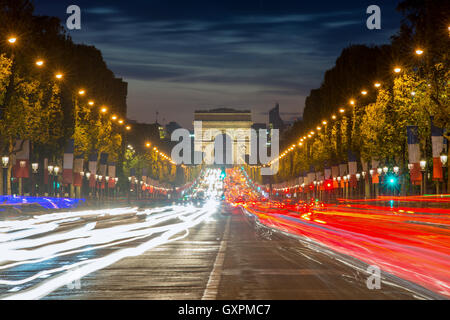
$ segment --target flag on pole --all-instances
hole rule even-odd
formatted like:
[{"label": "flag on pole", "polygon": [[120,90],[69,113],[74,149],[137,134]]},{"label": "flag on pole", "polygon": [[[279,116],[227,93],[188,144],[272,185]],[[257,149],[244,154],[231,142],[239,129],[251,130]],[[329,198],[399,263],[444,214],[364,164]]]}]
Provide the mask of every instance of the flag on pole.
[{"label": "flag on pole", "polygon": [[346,176],[348,172],[347,163],[341,163],[339,166],[339,173],[341,177]]},{"label": "flag on pole", "polygon": [[115,186],[116,169],[116,165],[115,162],[110,162],[108,166],[108,174],[109,178],[108,187],[110,188],[114,188]]},{"label": "flag on pole", "polygon": [[74,170],[73,168],[74,174],[74,183],[73,181],[74,186],[79,187],[83,186],[82,185],[82,179],[83,179],[80,173],[84,171],[83,166],[84,168],[84,160],[82,155],[78,155],[80,156],[76,156],[74,162]]},{"label": "flag on pole", "polygon": [[310,185],[314,182],[316,177],[315,172],[314,166],[310,166],[310,171],[308,173],[308,181],[309,185]]},{"label": "flag on pole", "polygon": [[331,179],[332,174],[332,170],[330,166],[329,166],[327,162],[325,163],[324,172],[324,179],[326,180]]},{"label": "flag on pole", "polygon": [[30,140],[16,140],[14,151],[16,151],[15,157],[15,161],[13,161],[13,177],[18,178],[30,178],[30,167],[29,163],[30,155]]},{"label": "flag on pole", "polygon": [[408,148],[409,162],[412,166],[410,172],[411,182],[414,184],[421,184],[422,178],[420,167],[420,149],[418,133],[418,126],[407,126],[407,134]]},{"label": "flag on pole", "polygon": [[443,169],[440,157],[444,147],[443,129],[436,127],[433,123],[433,118],[431,118],[431,126],[432,142],[433,164],[433,180],[443,181]]},{"label": "flag on pole", "polygon": [[349,170],[350,178],[349,182],[351,187],[357,187],[357,181],[356,177],[357,169],[357,158],[354,153],[350,150],[348,152],[348,166]]},{"label": "flag on pole", "polygon": [[100,158],[99,175],[102,175],[100,176],[105,177],[107,174],[107,166],[108,154],[106,153],[101,153]]},{"label": "flag on pole", "polygon": [[339,176],[339,167],[336,163],[336,165],[333,165],[331,169],[332,171],[332,175],[335,179],[336,178]]},{"label": "flag on pole", "polygon": [[73,182],[73,177],[74,155],[74,141],[75,140],[71,139],[67,142],[65,149],[63,161],[63,184],[65,185],[72,184]]},{"label": "flag on pole", "polygon": [[92,188],[96,186],[96,180],[95,176],[97,173],[97,165],[98,155],[96,151],[89,156],[89,160],[88,167],[90,174],[89,184]]}]

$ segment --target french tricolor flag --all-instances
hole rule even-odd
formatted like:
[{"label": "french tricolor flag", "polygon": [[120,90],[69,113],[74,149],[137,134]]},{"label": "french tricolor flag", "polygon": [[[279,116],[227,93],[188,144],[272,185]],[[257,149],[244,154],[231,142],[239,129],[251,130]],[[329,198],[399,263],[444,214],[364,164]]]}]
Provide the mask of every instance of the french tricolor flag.
[{"label": "french tricolor flag", "polygon": [[356,175],[357,171],[357,158],[354,153],[350,150],[348,152],[348,165],[350,177],[350,183],[351,187],[356,187],[357,185]]},{"label": "french tricolor flag", "polygon": [[70,139],[67,144],[65,149],[63,161],[63,184],[65,185],[72,184],[73,182],[73,175],[74,153],[74,140]]},{"label": "french tricolor flag", "polygon": [[90,154],[89,159],[88,168],[91,175],[90,174],[89,185],[92,189],[93,188],[96,186],[96,180],[95,176],[97,173],[97,164],[98,156],[97,152],[93,152],[95,153]]},{"label": "french tricolor flag", "polygon": [[443,151],[444,145],[443,129],[436,127],[433,123],[433,119],[431,119],[432,146],[433,162],[433,180],[443,181],[443,171],[442,164],[440,158],[441,152]]},{"label": "french tricolor flag", "polygon": [[409,164],[413,165],[410,171],[410,176],[412,184],[421,184],[422,178],[420,167],[420,149],[418,133],[418,126],[407,126],[407,138],[408,144]]}]

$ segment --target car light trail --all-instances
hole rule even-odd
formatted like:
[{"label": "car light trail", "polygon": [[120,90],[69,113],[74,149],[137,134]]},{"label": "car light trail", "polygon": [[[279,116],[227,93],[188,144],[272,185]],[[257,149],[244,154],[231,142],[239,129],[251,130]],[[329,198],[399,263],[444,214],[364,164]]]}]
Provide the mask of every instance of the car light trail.
[{"label": "car light trail", "polygon": [[371,204],[375,200],[348,201],[339,205],[326,205],[314,202],[308,203],[294,203],[289,200],[278,201],[274,200],[261,200],[261,195],[240,182],[243,175],[236,170],[227,182],[229,186],[226,198],[230,205],[241,208],[258,219],[261,224],[273,229],[313,241],[338,253],[358,259],[370,265],[377,265],[384,271],[428,289],[446,297],[450,297],[450,210],[446,208],[421,208],[424,202],[431,200],[435,206],[438,202],[444,205],[449,201],[449,197],[396,197],[396,201],[411,204],[407,206],[392,207],[389,203],[384,206],[381,202],[387,202],[388,198],[379,198],[376,205]]},{"label": "car light trail", "polygon": [[[219,205],[217,199],[223,184],[213,182],[221,174],[216,170],[206,170],[201,177],[198,188],[191,191],[199,196],[199,189],[207,190],[205,199],[196,197],[194,201],[204,203],[201,207],[190,205],[171,205],[145,210],[134,208],[122,208],[60,212],[34,216],[26,219],[0,221],[0,293],[2,299],[38,299],[65,285],[77,280],[93,272],[109,266],[125,258],[140,255],[148,250],[186,237],[189,233],[189,229],[205,221],[211,221]],[[28,270],[24,274],[21,270]]]},{"label": "car light trail", "polygon": [[[3,263],[0,268],[5,273],[16,267],[26,264],[33,265],[61,256],[72,256],[79,253],[114,247],[118,245],[148,238],[148,240],[134,248],[120,249],[104,256],[80,261],[73,261],[69,264],[42,270],[26,278],[12,280],[0,278],[0,285],[7,286],[20,286],[28,284],[33,286],[22,288],[14,288],[10,290],[19,292],[3,298],[9,299],[38,299],[66,284],[76,280],[92,272],[108,266],[124,258],[141,254],[150,249],[176,240],[187,235],[190,228],[210,218],[212,214],[216,212],[217,202],[212,199],[201,208],[192,206],[169,206],[149,210],[139,211],[135,208],[127,208],[108,210],[91,210],[76,212],[66,212],[34,217],[23,221],[22,225],[14,221],[8,221],[0,222],[1,237],[0,246],[0,256]],[[93,217],[130,215],[134,215],[140,222],[100,228],[97,222],[82,222],[85,217]],[[85,224],[81,227],[67,231],[57,232],[61,222],[67,222],[69,218]],[[35,239],[27,239],[28,237],[43,235]],[[53,278],[45,279],[53,274]],[[44,234],[52,232],[49,236]],[[177,237],[181,233],[185,234]]]}]

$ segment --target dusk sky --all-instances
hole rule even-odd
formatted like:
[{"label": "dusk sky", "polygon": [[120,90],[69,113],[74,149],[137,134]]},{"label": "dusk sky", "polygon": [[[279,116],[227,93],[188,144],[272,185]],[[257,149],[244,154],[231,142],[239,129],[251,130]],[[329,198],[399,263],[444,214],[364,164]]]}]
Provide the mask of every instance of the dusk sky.
[{"label": "dusk sky", "polygon": [[[128,118],[142,122],[155,122],[155,111],[159,111],[159,122],[175,121],[186,127],[192,127],[193,110],[223,107],[253,110],[253,122],[268,122],[268,111],[278,102],[284,121],[302,116],[305,98],[310,90],[320,86],[325,71],[333,66],[342,49],[352,44],[380,44],[389,42],[389,38],[399,29],[401,17],[395,10],[398,1],[387,0],[379,1],[322,1],[247,0],[235,1],[210,0],[190,1],[173,0],[123,1],[97,0],[37,0],[35,3],[37,14],[59,16],[64,22],[67,18],[66,9],[69,5],[76,4],[82,8],[82,30],[69,32],[75,42],[93,45],[100,49],[108,66],[117,75],[129,83],[128,106]],[[380,5],[382,12],[382,30],[368,30],[366,26],[366,8],[373,4]]]}]

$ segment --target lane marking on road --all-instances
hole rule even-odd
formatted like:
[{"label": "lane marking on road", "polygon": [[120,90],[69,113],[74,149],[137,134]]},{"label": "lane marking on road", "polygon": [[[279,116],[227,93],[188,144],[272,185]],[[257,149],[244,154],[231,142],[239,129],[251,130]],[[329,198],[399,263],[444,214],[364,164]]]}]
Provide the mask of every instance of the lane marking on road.
[{"label": "lane marking on road", "polygon": [[226,225],[221,243],[211,272],[209,277],[208,282],[202,297],[202,300],[215,300],[217,297],[219,287],[221,279],[227,246],[230,226],[231,218],[229,217]]}]

